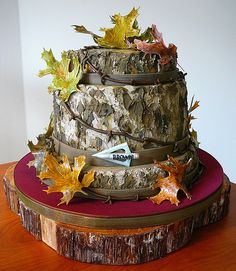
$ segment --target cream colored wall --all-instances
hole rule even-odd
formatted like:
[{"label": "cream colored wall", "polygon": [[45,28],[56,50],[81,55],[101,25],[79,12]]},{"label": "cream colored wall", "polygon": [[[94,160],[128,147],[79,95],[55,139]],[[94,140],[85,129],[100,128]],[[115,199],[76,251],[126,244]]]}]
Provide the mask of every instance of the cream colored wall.
[{"label": "cream colored wall", "polygon": [[236,91],[234,83],[236,58],[234,51],[236,47],[235,13],[236,9],[236,0],[185,0],[171,1],[149,0],[136,1],[110,0],[88,1],[76,0],[43,0],[39,1],[19,0],[21,40],[26,117],[27,131],[27,137],[33,139],[41,132],[47,123],[51,108],[51,97],[46,93],[50,78],[39,79],[36,75],[39,69],[43,68],[45,63],[39,58],[43,48],[52,48],[58,58],[62,50],[75,49],[92,44],[92,39],[88,36],[74,33],[70,25],[75,24],[83,24],[92,31],[99,33],[98,29],[102,26],[109,27],[109,16],[117,12],[125,15],[133,6],[140,7],[139,23],[142,29],[154,23],[163,34],[166,41],[175,43],[178,47],[179,63],[188,73],[186,78],[189,92],[189,100],[193,94],[201,102],[201,106],[194,114],[198,119],[193,122],[194,128],[198,131],[201,147],[216,157],[222,165],[232,181],[236,181],[235,163],[236,159],[236,132],[234,116],[236,116]]},{"label": "cream colored wall", "polygon": [[18,2],[13,0],[9,0],[5,1],[0,1],[0,163],[3,163],[20,159],[27,151],[26,145],[27,141],[25,112],[24,103],[24,95],[22,75],[22,67],[20,41],[19,23],[18,6]]}]

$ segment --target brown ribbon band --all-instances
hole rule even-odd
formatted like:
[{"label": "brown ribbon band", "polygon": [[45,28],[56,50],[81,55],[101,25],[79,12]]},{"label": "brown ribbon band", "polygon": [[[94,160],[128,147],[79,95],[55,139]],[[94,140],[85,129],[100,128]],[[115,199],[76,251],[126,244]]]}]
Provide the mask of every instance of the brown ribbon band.
[{"label": "brown ribbon band", "polygon": [[78,226],[91,228],[96,229],[126,229],[147,227],[158,226],[173,223],[179,220],[182,220],[188,217],[193,216],[198,213],[205,209],[217,200],[219,199],[222,192],[224,188],[226,183],[229,183],[229,181],[225,175],[224,180],[224,184],[217,190],[207,198],[195,204],[193,204],[185,208],[170,212],[164,213],[159,213],[152,215],[147,216],[129,217],[123,217],[113,218],[88,216],[77,213],[70,212],[66,212],[57,208],[57,209],[47,205],[44,205],[38,202],[31,198],[26,195],[16,187],[16,191],[19,197],[20,201],[24,203],[27,207],[40,214],[44,216],[59,222]]},{"label": "brown ribbon band", "polygon": [[140,74],[119,74],[103,75],[102,78],[99,74],[95,73],[83,73],[82,77],[80,81],[80,84],[98,85],[104,84],[102,85],[151,85],[161,83],[165,83],[172,82],[176,80],[180,80],[184,79],[184,74],[178,70],[177,69],[173,71],[172,71],[156,73]]},{"label": "brown ribbon band", "polygon": [[[163,161],[167,159],[167,154],[174,157],[178,155],[182,154],[187,150],[189,143],[189,137],[187,136],[180,140],[175,142],[175,144],[171,144],[154,148],[146,149],[135,152],[139,154],[139,159],[135,159],[131,161],[131,166],[137,166],[141,165],[152,164],[154,160],[159,161]],[[53,137],[55,146],[55,150],[59,155],[66,154],[71,161],[77,156],[84,155],[86,158],[86,164],[90,166],[108,166],[113,167],[117,164],[110,162],[106,161],[102,159],[91,156],[98,151],[84,150],[78,149],[70,146],[64,143]]]}]

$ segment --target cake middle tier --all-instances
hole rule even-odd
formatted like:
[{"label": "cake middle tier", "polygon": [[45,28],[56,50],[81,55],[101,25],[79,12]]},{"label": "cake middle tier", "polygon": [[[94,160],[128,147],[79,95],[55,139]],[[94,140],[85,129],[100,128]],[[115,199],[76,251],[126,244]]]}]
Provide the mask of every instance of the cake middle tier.
[{"label": "cake middle tier", "polygon": [[153,148],[163,145],[174,143],[181,140],[188,135],[187,118],[187,91],[184,79],[169,83],[153,85],[135,86],[128,85],[122,86],[84,85],[80,84],[77,91],[73,93],[67,103],[61,102],[56,93],[54,96],[54,136],[62,142],[70,146],[83,150],[94,150],[99,151],[127,142],[132,151]]}]

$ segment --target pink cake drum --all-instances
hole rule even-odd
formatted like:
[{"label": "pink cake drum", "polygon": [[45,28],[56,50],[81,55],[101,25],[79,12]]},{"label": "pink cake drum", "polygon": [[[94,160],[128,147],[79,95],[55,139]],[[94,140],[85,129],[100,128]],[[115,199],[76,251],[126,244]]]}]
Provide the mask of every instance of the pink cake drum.
[{"label": "pink cake drum", "polygon": [[201,161],[204,165],[204,169],[202,174],[198,181],[194,184],[191,190],[192,199],[183,198],[179,206],[172,205],[169,201],[165,201],[161,205],[157,205],[148,200],[136,201],[115,201],[111,204],[107,204],[99,200],[81,199],[75,198],[70,204],[57,206],[60,197],[60,193],[48,194],[42,190],[47,190],[47,185],[44,184],[36,177],[34,168],[30,168],[26,165],[33,158],[30,153],[20,160],[15,169],[15,184],[18,191],[22,197],[22,200],[33,209],[37,210],[40,208],[42,213],[62,222],[68,222],[79,226],[111,228],[144,227],[158,225],[165,223],[169,223],[172,219],[182,218],[190,212],[194,212],[202,208],[206,208],[206,205],[212,203],[218,195],[224,176],[222,168],[218,162],[211,155],[204,151],[199,149],[198,154]]}]

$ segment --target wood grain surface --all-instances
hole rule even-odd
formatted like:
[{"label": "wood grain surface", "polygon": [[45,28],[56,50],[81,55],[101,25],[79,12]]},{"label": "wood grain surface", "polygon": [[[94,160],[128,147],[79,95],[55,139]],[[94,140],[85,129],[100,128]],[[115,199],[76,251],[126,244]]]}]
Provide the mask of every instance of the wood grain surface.
[{"label": "wood grain surface", "polygon": [[193,271],[198,270],[204,271],[205,270],[211,271],[224,270],[236,270],[236,210],[234,209],[236,204],[236,185],[232,183],[230,210],[228,216],[221,221],[217,223],[200,229],[195,232],[193,237],[188,245],[180,250],[169,255],[162,259],[143,264],[130,266],[108,266],[82,263],[67,259],[59,255],[45,244],[41,241],[37,241],[34,237],[25,230],[21,224],[19,217],[9,209],[3,189],[2,179],[6,170],[12,163],[8,163],[0,166],[0,270],[43,270],[47,271],[54,270],[84,270],[88,271],[97,270],[110,271],[127,270],[131,271],[136,270],[143,270],[147,271],[152,270],[176,270],[189,270]]}]

